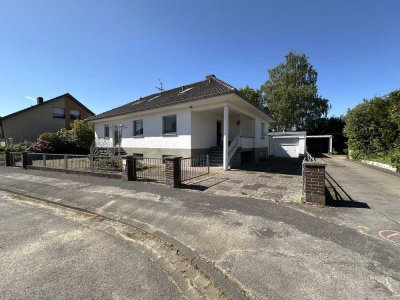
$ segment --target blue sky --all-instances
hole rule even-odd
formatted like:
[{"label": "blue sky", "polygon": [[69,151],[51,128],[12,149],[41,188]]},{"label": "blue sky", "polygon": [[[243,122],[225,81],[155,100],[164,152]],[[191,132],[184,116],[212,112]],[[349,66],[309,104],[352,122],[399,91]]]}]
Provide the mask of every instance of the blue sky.
[{"label": "blue sky", "polygon": [[286,53],[291,50],[307,54],[319,74],[318,80],[319,94],[329,99],[332,106],[331,114],[340,115],[366,98],[385,94],[400,87],[400,0],[334,0],[329,1],[313,0],[247,1],[210,0],[194,1],[108,0],[2,0],[0,12],[0,117],[34,104],[29,98],[41,96],[47,99],[69,92],[97,113],[101,112],[155,92],[159,77],[168,89],[203,79],[208,74],[213,74],[238,88],[247,85],[257,88],[268,79],[267,70],[282,62]]}]

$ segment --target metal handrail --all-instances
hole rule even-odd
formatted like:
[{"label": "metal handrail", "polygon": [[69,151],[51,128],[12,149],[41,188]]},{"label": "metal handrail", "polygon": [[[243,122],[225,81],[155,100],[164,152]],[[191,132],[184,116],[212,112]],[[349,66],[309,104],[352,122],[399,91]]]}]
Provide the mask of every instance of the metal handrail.
[{"label": "metal handrail", "polygon": [[239,148],[240,144],[240,137],[241,136],[237,135],[229,146],[228,149],[228,161],[230,161],[233,156],[238,148]]}]

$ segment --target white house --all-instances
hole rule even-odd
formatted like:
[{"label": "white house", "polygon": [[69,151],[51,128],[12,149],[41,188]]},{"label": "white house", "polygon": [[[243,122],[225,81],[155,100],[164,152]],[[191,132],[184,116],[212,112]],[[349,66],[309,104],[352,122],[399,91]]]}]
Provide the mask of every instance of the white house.
[{"label": "white house", "polygon": [[238,90],[211,74],[205,80],[148,96],[90,118],[86,120],[95,125],[95,139],[96,147],[110,148],[115,147],[122,147],[127,153],[148,157],[176,156],[193,157],[210,153],[210,163],[221,164],[226,171],[234,160],[253,160],[257,161],[268,154],[269,141],[268,136],[268,125],[273,119],[269,114],[242,98]]}]

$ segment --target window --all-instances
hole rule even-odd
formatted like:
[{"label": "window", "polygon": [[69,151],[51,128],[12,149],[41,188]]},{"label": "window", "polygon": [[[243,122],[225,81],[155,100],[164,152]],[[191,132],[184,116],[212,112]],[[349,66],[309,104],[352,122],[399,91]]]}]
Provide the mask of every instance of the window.
[{"label": "window", "polygon": [[143,156],[144,158],[143,153],[133,153],[133,157],[138,158],[143,158]]},{"label": "window", "polygon": [[104,137],[108,138],[110,137],[109,124],[105,124],[107,125],[104,125]]},{"label": "window", "polygon": [[261,139],[264,139],[265,137],[265,123],[261,122]]},{"label": "window", "polygon": [[65,113],[63,108],[53,108],[53,118],[60,118],[64,119],[65,117]]},{"label": "window", "polygon": [[143,136],[143,120],[135,120],[133,123],[133,136]]},{"label": "window", "polygon": [[80,118],[80,111],[78,110],[70,110],[70,119],[73,120],[79,120]]},{"label": "window", "polygon": [[163,116],[163,134],[176,134],[177,125],[176,116],[177,115],[171,115],[169,116]]}]

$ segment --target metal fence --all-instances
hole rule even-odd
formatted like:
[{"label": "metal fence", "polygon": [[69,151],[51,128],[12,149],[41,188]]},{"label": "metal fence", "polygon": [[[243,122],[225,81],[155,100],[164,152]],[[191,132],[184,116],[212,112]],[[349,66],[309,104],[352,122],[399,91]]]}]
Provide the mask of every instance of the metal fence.
[{"label": "metal fence", "polygon": [[35,167],[47,168],[52,169],[59,169],[77,171],[87,172],[110,173],[122,173],[123,169],[123,163],[121,157],[100,156],[84,155],[58,154],[36,153],[28,153],[27,155],[28,165]]},{"label": "metal fence", "polygon": [[139,157],[135,157],[136,165],[136,174],[137,178],[151,180],[160,181],[164,181],[166,180],[164,159],[162,158],[155,158]]},{"label": "metal fence", "polygon": [[9,162],[10,166],[18,167],[22,167],[22,152],[10,152],[9,158]]},{"label": "metal fence", "polygon": [[0,152],[0,166],[5,166],[6,164],[6,159],[5,152]]},{"label": "metal fence", "polygon": [[307,151],[305,152],[305,156],[303,160],[302,169],[302,194],[304,194],[305,188],[305,184],[304,167],[304,163],[307,162],[314,162],[316,161],[314,157]]},{"label": "metal fence", "polygon": [[202,155],[204,156],[186,158],[182,158],[180,161],[180,169],[181,181],[183,181],[195,178],[204,175],[209,174],[209,160],[208,155]]}]

